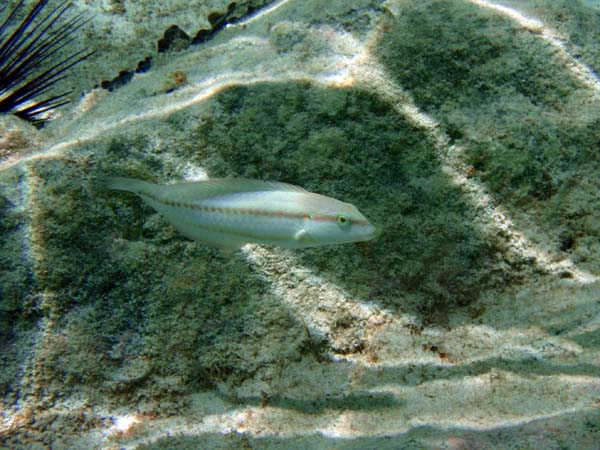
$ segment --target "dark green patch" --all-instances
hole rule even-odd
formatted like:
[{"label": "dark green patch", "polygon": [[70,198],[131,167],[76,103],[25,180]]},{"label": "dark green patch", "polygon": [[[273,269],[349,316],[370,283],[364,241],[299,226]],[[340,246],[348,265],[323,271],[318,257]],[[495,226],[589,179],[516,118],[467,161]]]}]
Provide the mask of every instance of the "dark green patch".
[{"label": "dark green patch", "polygon": [[377,240],[363,244],[309,249],[297,252],[304,263],[358,295],[412,310],[427,320],[444,321],[446,313],[460,305],[467,305],[478,297],[480,291],[499,281],[486,278],[485,271],[493,261],[495,252],[473,224],[475,213],[460,191],[442,171],[432,142],[382,100],[361,90],[322,89],[308,84],[285,84],[281,83],[231,89],[219,95],[214,107],[218,114],[207,117],[195,133],[203,137],[203,145],[195,151],[191,148],[189,158],[197,158],[212,176],[239,176],[285,181],[355,204],[383,233]]},{"label": "dark green patch", "polygon": [[600,113],[594,108],[586,118],[580,103],[586,96],[580,84],[565,68],[563,63],[555,57],[555,51],[537,35],[522,29],[508,19],[462,2],[426,1],[404,6],[398,19],[391,20],[389,32],[383,33],[378,51],[390,74],[399,85],[410,91],[419,107],[430,113],[443,124],[451,138],[466,148],[465,161],[475,169],[473,175],[480,177],[500,198],[519,204],[548,200],[562,188],[567,171],[580,167],[587,171],[599,168]]},{"label": "dark green patch", "polygon": [[[39,356],[40,368],[48,377],[69,387],[84,384],[127,397],[135,390],[151,382],[154,376],[171,376],[195,385],[206,385],[227,379],[238,382],[278,356],[289,357],[305,338],[304,332],[278,303],[264,292],[263,284],[246,263],[235,257],[223,258],[218,251],[191,242],[176,232],[162,217],[155,213],[133,194],[109,190],[101,183],[104,175],[120,174],[152,179],[157,159],[154,155],[144,155],[139,143],[120,138],[97,147],[98,164],[87,164],[85,158],[46,160],[32,164],[31,171],[36,181],[33,196],[33,243],[39,256],[35,270],[36,290],[46,293],[43,314],[52,320]],[[266,339],[271,350],[265,354],[259,346],[253,356],[245,353],[249,337],[254,343]]]},{"label": "dark green patch", "polygon": [[[570,52],[578,57],[581,61],[590,66],[595,73],[600,73],[600,12],[599,8],[585,7],[581,0],[554,0],[550,2],[544,1],[541,9],[539,10],[543,15],[543,20],[551,26],[556,29],[564,36],[568,36],[568,40],[565,42]],[[539,1],[535,3],[543,3]]]},{"label": "dark green patch", "polygon": [[[22,229],[27,219],[26,214],[21,210],[15,208],[11,201],[0,192],[0,344],[10,338],[15,326],[22,326],[34,320],[39,314],[30,290],[32,285],[32,274],[27,260],[26,239]],[[20,318],[25,319],[24,323],[19,324]]]}]

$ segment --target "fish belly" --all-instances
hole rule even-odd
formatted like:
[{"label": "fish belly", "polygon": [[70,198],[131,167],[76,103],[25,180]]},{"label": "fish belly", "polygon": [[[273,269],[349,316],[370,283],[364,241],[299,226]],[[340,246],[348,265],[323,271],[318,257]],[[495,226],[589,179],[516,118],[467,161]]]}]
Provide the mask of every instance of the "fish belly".
[{"label": "fish belly", "polygon": [[164,202],[157,199],[142,196],[146,202],[163,215],[183,234],[191,239],[215,246],[227,248],[238,248],[247,243],[255,243],[293,248],[304,247],[303,243],[294,238],[304,222],[301,214],[293,214],[276,208],[282,204],[270,202],[268,198],[257,196],[230,195],[212,199],[207,199],[191,204],[185,204],[175,201]]}]

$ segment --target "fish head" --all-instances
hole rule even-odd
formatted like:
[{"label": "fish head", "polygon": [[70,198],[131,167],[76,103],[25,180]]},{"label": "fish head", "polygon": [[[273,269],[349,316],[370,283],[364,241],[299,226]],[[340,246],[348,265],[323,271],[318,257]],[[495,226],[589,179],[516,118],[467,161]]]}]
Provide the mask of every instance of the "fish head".
[{"label": "fish head", "polygon": [[309,246],[330,245],[366,241],[374,238],[377,234],[377,230],[355,206],[332,198],[312,193],[313,196],[309,210],[304,220],[302,232],[302,238]]}]

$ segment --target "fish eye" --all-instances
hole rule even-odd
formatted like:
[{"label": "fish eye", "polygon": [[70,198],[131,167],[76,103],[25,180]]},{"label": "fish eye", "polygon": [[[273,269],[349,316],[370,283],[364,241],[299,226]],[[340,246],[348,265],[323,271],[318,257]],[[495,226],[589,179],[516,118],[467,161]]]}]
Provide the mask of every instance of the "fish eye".
[{"label": "fish eye", "polygon": [[339,215],[337,218],[337,220],[338,224],[343,225],[348,225],[350,224],[350,220],[347,216],[343,215]]}]

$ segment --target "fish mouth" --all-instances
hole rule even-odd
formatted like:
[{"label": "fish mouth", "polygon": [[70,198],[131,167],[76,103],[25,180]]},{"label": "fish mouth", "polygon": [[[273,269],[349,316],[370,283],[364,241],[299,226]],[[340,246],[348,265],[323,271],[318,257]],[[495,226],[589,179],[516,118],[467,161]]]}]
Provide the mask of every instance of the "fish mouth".
[{"label": "fish mouth", "polygon": [[381,234],[381,230],[379,230],[374,226],[370,224],[366,227],[364,238],[361,240],[366,241],[371,240],[377,237]]}]

